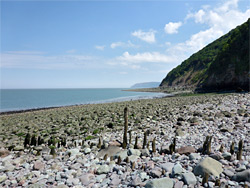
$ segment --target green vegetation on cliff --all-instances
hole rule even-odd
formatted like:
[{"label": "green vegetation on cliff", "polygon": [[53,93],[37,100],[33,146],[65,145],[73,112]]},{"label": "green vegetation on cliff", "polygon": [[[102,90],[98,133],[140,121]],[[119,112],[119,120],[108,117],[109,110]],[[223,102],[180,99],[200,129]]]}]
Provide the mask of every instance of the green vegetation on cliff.
[{"label": "green vegetation on cliff", "polygon": [[248,21],[234,29],[230,31],[230,32],[211,43],[193,55],[171,71],[162,82],[159,86],[166,87],[175,86],[194,87],[199,89],[216,90],[236,89],[240,87],[241,89],[249,90],[249,26],[250,18]]}]

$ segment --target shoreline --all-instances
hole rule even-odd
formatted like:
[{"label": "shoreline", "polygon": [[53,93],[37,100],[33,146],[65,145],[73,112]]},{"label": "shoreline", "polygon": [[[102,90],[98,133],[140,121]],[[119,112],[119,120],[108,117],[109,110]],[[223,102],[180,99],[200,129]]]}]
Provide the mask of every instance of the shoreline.
[{"label": "shoreline", "polygon": [[[114,99],[110,99],[102,101],[91,102],[84,104],[74,104],[70,105],[52,106],[46,107],[30,108],[26,109],[14,110],[4,111],[0,112],[0,116],[5,115],[17,114],[29,112],[34,112],[38,111],[54,109],[72,107],[83,106],[97,104],[106,104],[115,103],[131,101],[143,100],[152,99],[163,98],[168,97],[172,97],[175,95],[171,94],[163,93],[161,93],[166,95],[164,96],[146,96],[142,97],[138,96],[135,96],[135,98],[131,97],[132,98],[124,99],[124,100],[120,98],[121,99],[116,98]],[[127,90],[123,90],[121,91],[125,91]],[[153,93],[157,93],[159,92],[155,92]]]}]

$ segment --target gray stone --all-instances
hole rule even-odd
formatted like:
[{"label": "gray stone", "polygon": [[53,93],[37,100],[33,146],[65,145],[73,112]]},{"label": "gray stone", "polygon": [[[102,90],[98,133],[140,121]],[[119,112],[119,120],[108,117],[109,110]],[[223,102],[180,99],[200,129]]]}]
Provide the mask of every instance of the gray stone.
[{"label": "gray stone", "polygon": [[199,153],[192,153],[189,155],[189,159],[192,160],[201,159],[201,157]]},{"label": "gray stone", "polygon": [[192,185],[190,184],[195,185],[197,181],[197,180],[195,176],[192,172],[188,172],[183,174],[183,178],[184,182],[188,185]]},{"label": "gray stone", "polygon": [[179,164],[175,164],[172,170],[172,174],[177,175],[181,174],[183,171],[183,170],[182,166],[178,163]]},{"label": "gray stone", "polygon": [[111,156],[113,156],[121,150],[121,148],[117,146],[108,146],[110,147],[100,150],[101,151],[97,154],[97,158],[101,158],[105,156],[106,154],[110,157]]},{"label": "gray stone", "polygon": [[129,157],[131,155],[135,155],[140,156],[141,155],[141,151],[138,149],[129,149],[128,152]]},{"label": "gray stone", "polygon": [[169,162],[161,164],[161,166],[159,166],[167,172],[172,172],[172,168],[174,167],[174,163]]},{"label": "gray stone", "polygon": [[171,179],[167,177],[165,178],[163,178],[155,179],[147,181],[146,186],[145,184],[145,188],[173,188],[174,184],[174,181]]},{"label": "gray stone", "polygon": [[145,180],[149,179],[149,177],[146,172],[141,172],[140,171],[139,176],[141,179],[141,180]]},{"label": "gray stone", "polygon": [[34,164],[33,169],[36,170],[40,170],[44,169],[44,165],[45,166],[43,162],[39,161],[38,161],[34,162]]},{"label": "gray stone", "polygon": [[135,187],[140,185],[142,182],[140,177],[137,176],[132,180],[131,185]]},{"label": "gray stone", "polygon": [[138,158],[139,160],[140,157],[136,155],[132,155],[128,157],[129,159],[129,161],[134,162],[136,162]]},{"label": "gray stone", "polygon": [[8,177],[4,174],[5,175],[0,176],[0,183],[4,182],[7,178]]},{"label": "gray stone", "polygon": [[24,146],[20,145],[16,145],[18,146],[15,146],[13,150],[16,151],[23,151],[24,150]]},{"label": "gray stone", "polygon": [[246,166],[245,165],[241,165],[236,169],[235,170],[236,172],[240,172],[246,170]]},{"label": "gray stone", "polygon": [[236,173],[232,178],[232,180],[239,182],[244,182],[245,181],[250,182],[250,169],[246,170],[245,170],[241,172]]},{"label": "gray stone", "polygon": [[207,173],[211,175],[219,177],[219,175],[223,172],[222,165],[221,163],[209,157],[208,157],[204,159],[194,168],[194,174],[198,176],[198,175],[202,175],[203,177],[204,173]]},{"label": "gray stone", "polygon": [[114,157],[115,159],[120,157],[122,161],[126,159],[128,156],[128,151],[127,150],[123,150],[121,151],[120,151],[114,155]]},{"label": "gray stone", "polygon": [[150,157],[150,153],[148,149],[141,149],[140,152],[141,150],[141,155],[144,156],[148,157],[149,155]]},{"label": "gray stone", "polygon": [[[37,183],[35,184],[29,185],[28,188],[44,188],[48,187],[44,184]],[[63,188],[62,186],[61,188]]]},{"label": "gray stone", "polygon": [[89,154],[91,151],[91,149],[89,148],[85,148],[84,150],[84,154]]},{"label": "gray stone", "polygon": [[109,166],[105,164],[106,165],[101,165],[97,170],[97,174],[106,174],[110,171],[110,167]]},{"label": "gray stone", "polygon": [[225,175],[231,178],[234,174],[235,173],[228,169],[225,169],[223,172]]},{"label": "gray stone", "polygon": [[80,177],[80,182],[81,180],[82,185],[87,186],[90,182],[95,176],[93,174],[89,173],[87,174],[85,174]]},{"label": "gray stone", "polygon": [[231,159],[231,153],[227,152],[226,152],[222,154],[222,157],[225,159],[230,161]]}]

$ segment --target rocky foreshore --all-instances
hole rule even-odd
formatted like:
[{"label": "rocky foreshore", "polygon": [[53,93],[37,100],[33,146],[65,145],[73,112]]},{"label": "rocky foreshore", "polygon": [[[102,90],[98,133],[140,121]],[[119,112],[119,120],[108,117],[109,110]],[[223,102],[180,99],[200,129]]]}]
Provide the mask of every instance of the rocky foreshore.
[{"label": "rocky foreshore", "polygon": [[[24,113],[1,115],[0,128],[0,187],[28,187],[32,188],[49,187],[65,188],[70,187],[137,187],[160,188],[205,187],[250,187],[250,93],[242,94],[212,94],[195,96],[177,97],[133,101],[105,104],[97,104],[58,108]],[[124,147],[124,127],[126,116],[128,121],[127,146]],[[129,116],[124,115],[124,110],[127,106]]]}]

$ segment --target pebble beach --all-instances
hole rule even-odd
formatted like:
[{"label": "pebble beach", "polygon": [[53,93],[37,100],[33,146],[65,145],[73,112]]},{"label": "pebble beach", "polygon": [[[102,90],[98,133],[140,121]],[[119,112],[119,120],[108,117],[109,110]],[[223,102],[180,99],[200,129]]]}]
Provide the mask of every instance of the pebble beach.
[{"label": "pebble beach", "polygon": [[[84,187],[92,188],[103,187],[133,187],[164,188],[211,187],[250,187],[250,93],[230,93],[226,94],[207,94],[184,96],[180,96],[101,104],[93,104],[47,109],[18,113],[0,114],[0,187],[59,188],[73,187],[77,188]],[[127,146],[123,148],[125,116],[124,108],[128,109],[128,121]]]}]

